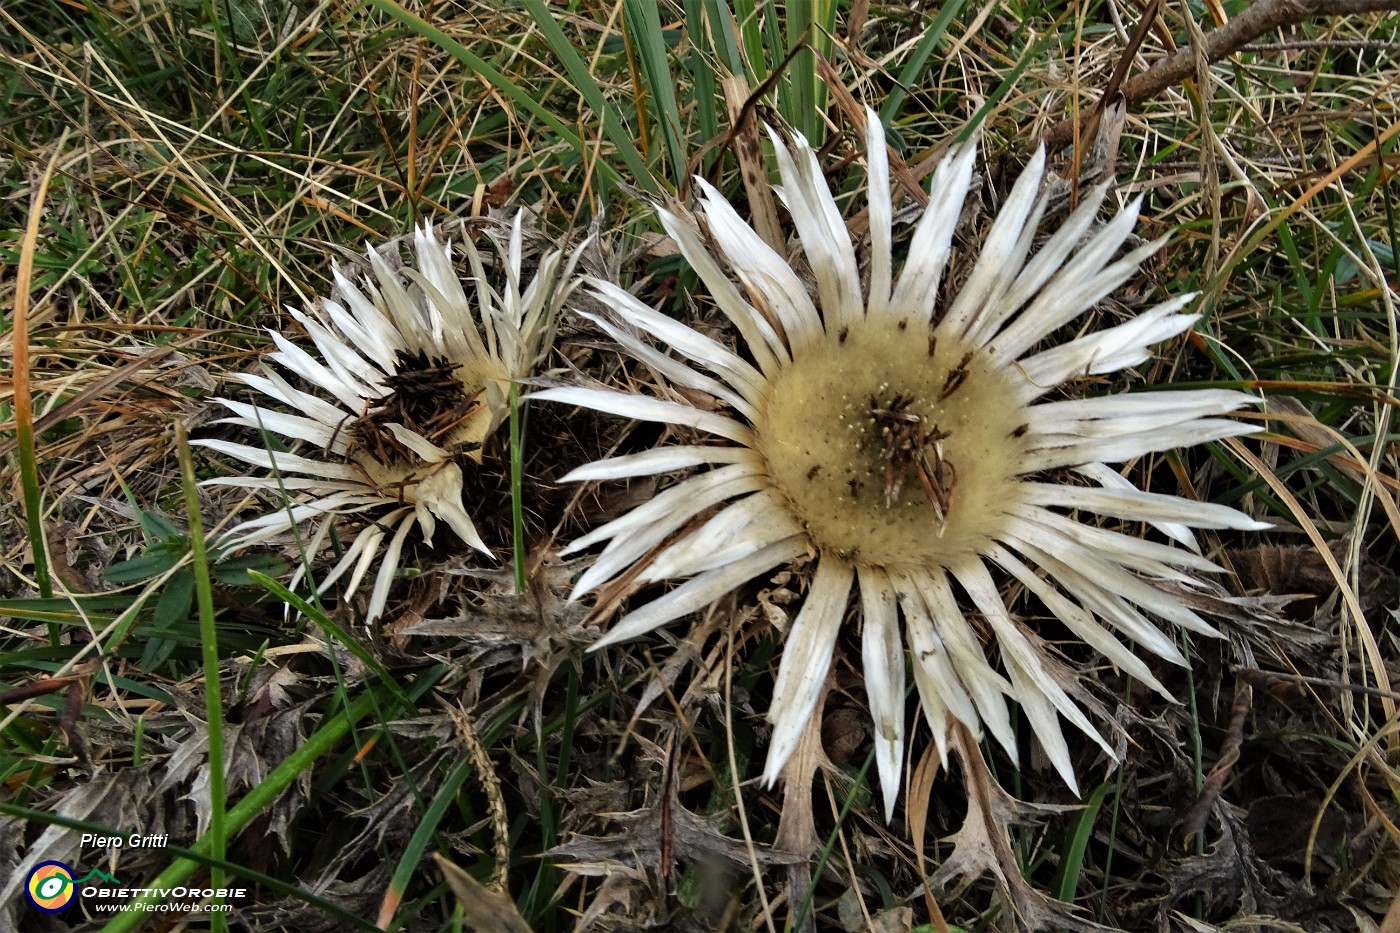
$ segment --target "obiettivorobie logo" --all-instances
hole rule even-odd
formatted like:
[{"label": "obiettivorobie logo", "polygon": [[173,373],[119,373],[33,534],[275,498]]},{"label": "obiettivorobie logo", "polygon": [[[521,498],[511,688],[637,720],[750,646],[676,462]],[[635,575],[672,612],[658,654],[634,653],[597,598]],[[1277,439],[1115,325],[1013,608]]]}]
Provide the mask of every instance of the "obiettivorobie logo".
[{"label": "obiettivorobie logo", "polygon": [[[223,887],[175,886],[168,888],[129,887],[111,875],[94,868],[78,878],[73,868],[61,861],[47,860],[33,867],[25,879],[25,890],[28,901],[36,910],[50,914],[62,912],[81,899],[84,914],[110,914],[127,911],[179,914],[201,914],[232,911],[234,902],[249,897],[250,889],[246,887]],[[134,833],[126,837],[83,834],[80,845],[109,850],[126,848],[163,849],[169,844],[167,834],[147,835]]]},{"label": "obiettivorobie logo", "polygon": [[42,912],[57,913],[67,909],[75,899],[78,886],[96,879],[105,884],[117,886],[121,884],[116,878],[98,869],[93,869],[81,878],[75,878],[73,871],[67,864],[59,861],[45,861],[34,867],[27,877],[25,886],[26,896],[33,907]]}]

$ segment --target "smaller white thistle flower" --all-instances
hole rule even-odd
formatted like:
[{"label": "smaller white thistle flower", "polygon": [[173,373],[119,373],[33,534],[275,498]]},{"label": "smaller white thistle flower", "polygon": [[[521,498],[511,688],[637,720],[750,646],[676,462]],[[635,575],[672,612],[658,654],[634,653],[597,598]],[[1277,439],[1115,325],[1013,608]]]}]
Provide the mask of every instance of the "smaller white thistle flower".
[{"label": "smaller white thistle flower", "polygon": [[[866,134],[870,239],[868,285],[864,285],[856,251],[813,152],[800,136],[791,153],[774,134],[784,201],[816,283],[815,294],[704,179],[697,179],[712,252],[694,220],[660,207],[662,224],[744,341],[743,356],[600,280],[590,285],[621,322],[590,317],[628,352],[676,384],[720,400],[733,411],[579,386],[547,389],[534,397],[695,429],[722,440],[607,459],[574,470],[565,480],[604,480],[707,467],[571,544],[565,553],[607,543],[574,592],[574,598],[629,573],[638,585],[683,578],[685,582],[620,619],[595,648],[635,637],[705,607],[743,583],[804,555],[816,554],[815,578],[787,635],[769,714],[774,729],[764,777],[771,784],[793,752],[818,701],[856,586],[863,664],[887,819],[893,813],[904,757],[905,642],[920,703],[946,764],[947,729],[956,720],[979,736],[984,725],[1014,759],[1017,745],[1007,700],[1016,701],[1062,779],[1077,786],[1060,716],[1114,753],[1046,666],[1043,643],[1010,615],[988,564],[1014,577],[1072,632],[1136,679],[1171,697],[1120,636],[1175,664],[1187,661],[1148,615],[1190,631],[1213,636],[1216,630],[1150,581],[1193,582],[1192,574],[1220,570],[1200,554],[1188,527],[1256,530],[1270,527],[1228,507],[1140,491],[1107,465],[1158,451],[1254,432],[1257,427],[1217,417],[1256,401],[1246,393],[1220,390],[1156,391],[1099,397],[1044,397],[1087,376],[1114,372],[1149,360],[1151,346],[1188,330],[1198,316],[1178,313],[1194,296],[1170,300],[1122,324],[1038,350],[1037,346],[1127,281],[1163,240],[1118,255],[1133,228],[1139,201],[1091,234],[1107,186],[1096,187],[1034,255],[1029,255],[1047,199],[1040,194],[1045,154],[1038,152],[1007,198],[969,277],[949,307],[937,307],[939,287],[973,170],[974,146],[952,150],[937,169],[902,272],[894,274],[890,185],[883,127],[871,111]],[[1074,512],[1150,523],[1184,549],[1082,523]],[[979,630],[995,639],[1001,669],[989,662]],[[689,362],[658,352],[638,331],[667,344]],[[955,586],[982,621],[973,625]]]},{"label": "smaller white thistle flower", "polygon": [[380,563],[365,617],[372,622],[382,613],[409,533],[417,526],[430,546],[440,519],[467,545],[490,556],[463,502],[465,464],[480,464],[482,443],[508,418],[511,382],[529,376],[551,343],[556,316],[576,284],[574,270],[579,254],[552,250],[541,256],[532,281],[522,283],[522,216],[517,214],[505,244],[490,240],[497,255],[492,271],[505,282],[497,289],[471,240],[461,242],[471,272],[466,290],[453,264],[453,248],[425,224],[413,232],[413,264],[399,268],[396,243],[384,250],[368,249],[371,272],[358,282],[337,265],[334,290],[313,313],[287,309],[313,339],[315,356],[274,330],[268,331],[278,349],[270,358],[309,385],[311,392],[296,388],[274,370],[234,377],[297,414],[229,399],[215,399],[235,415],[220,421],[275,433],[313,448],[315,457],[209,438],[193,442],[273,473],[269,476],[214,478],[205,483],[293,494],[292,503],[231,528],[218,543],[229,551],[270,540],[310,520],[319,522],[305,552],[315,555],[340,517],[364,517],[340,560],[317,584],[320,593],[349,573],[345,591],[353,595],[378,558]]}]

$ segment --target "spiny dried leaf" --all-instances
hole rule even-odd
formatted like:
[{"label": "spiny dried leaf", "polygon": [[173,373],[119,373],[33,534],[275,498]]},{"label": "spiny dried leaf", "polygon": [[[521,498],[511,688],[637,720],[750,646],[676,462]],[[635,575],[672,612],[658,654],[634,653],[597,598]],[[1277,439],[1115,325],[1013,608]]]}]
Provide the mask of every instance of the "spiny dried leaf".
[{"label": "spiny dried leaf", "polygon": [[523,655],[525,662],[550,655],[558,646],[587,644],[591,635],[580,626],[586,610],[577,603],[551,605],[548,612],[534,596],[478,595],[474,596],[472,603],[453,614],[430,618],[415,619],[404,625],[393,628],[391,634],[400,637],[445,637],[460,638],[471,648],[478,651],[508,649]]},{"label": "spiny dried leaf", "polygon": [[621,922],[631,926],[650,926],[656,924],[659,913],[664,913],[664,885],[656,885],[646,871],[635,867],[618,865],[607,874],[580,921],[578,927],[580,933],[591,931],[614,931]]},{"label": "spiny dried leaf", "polygon": [[618,812],[626,808],[634,788],[630,782],[622,781],[599,782],[585,777],[586,783],[577,787],[556,789],[554,792],[560,800],[566,803],[570,812],[588,816]]},{"label": "spiny dried leaf", "polygon": [[943,890],[952,879],[960,877],[965,883],[991,875],[1008,907],[1014,913],[1017,930],[1041,930],[1063,928],[1090,933],[1112,933],[1111,929],[1089,921],[1075,913],[1072,905],[1055,900],[1034,889],[1022,874],[1010,838],[1009,830],[1014,825],[1029,825],[1041,817],[1076,809],[1071,807],[1027,803],[1017,800],[1001,788],[989,771],[976,741],[963,725],[954,724],[949,731],[950,746],[956,751],[963,766],[964,783],[968,797],[967,815],[963,825],[952,837],[954,849],[928,882]]},{"label": "spiny dried leaf", "polygon": [[[340,933],[344,928],[344,920],[331,916],[295,896],[254,904],[240,912],[239,918],[252,933],[284,933],[290,929],[300,933]],[[392,866],[386,863],[374,867],[362,875],[344,880],[328,871],[311,882],[300,882],[300,886],[314,895],[360,916],[372,917],[388,883]]]},{"label": "spiny dried leaf", "polygon": [[[236,796],[257,786],[271,770],[293,753],[305,740],[303,725],[309,704],[304,704],[240,723],[225,723],[224,728],[224,785],[226,794]],[[159,791],[169,790],[189,779],[189,791],[181,798],[193,802],[199,834],[207,829],[211,811],[209,786],[212,770],[208,757],[208,726],[195,720],[169,760]],[[304,770],[268,810],[269,830],[278,836],[283,846],[290,851],[290,823],[309,795],[311,774]]]},{"label": "spiny dried leaf", "polygon": [[[649,679],[632,717],[638,720],[654,702],[675,686],[684,670],[692,664],[700,662],[700,651],[713,633],[720,628],[725,619],[723,613],[705,613],[679,643],[676,651],[662,663],[658,672]],[[723,682],[726,646],[721,642],[712,649],[705,664],[700,665],[700,672],[681,700],[680,709],[687,712],[691,707],[690,700],[699,695],[718,695]]]},{"label": "spiny dried leaf", "polygon": [[[578,874],[604,877],[618,864],[659,870],[662,860],[663,818],[660,804],[648,807],[627,812],[598,814],[620,828],[618,833],[606,836],[578,835],[548,852],[549,857],[568,862],[563,867]],[[674,801],[670,806],[669,827],[674,853],[686,859],[697,859],[709,854],[747,870],[755,859],[762,865],[783,865],[795,863],[799,857],[756,844],[752,849],[745,843],[728,837],[717,830],[711,819],[697,815]]]},{"label": "spiny dried leaf", "polygon": [[520,915],[515,905],[506,894],[488,889],[459,867],[436,852],[434,858],[445,879],[456,896],[468,927],[486,933],[531,933],[530,927]]},{"label": "spiny dried leaf", "polygon": [[299,674],[288,666],[264,663],[254,671],[248,687],[248,705],[259,716],[266,716],[274,710],[285,709],[295,701],[292,691],[303,681]]},{"label": "spiny dried leaf", "polygon": [[1244,912],[1273,911],[1275,899],[1263,881],[1261,872],[1266,870],[1255,856],[1243,827],[1227,806],[1217,805],[1212,814],[1223,830],[1216,844],[1203,855],[1189,858],[1177,863],[1166,874],[1169,890],[1159,907],[1158,920],[1163,923],[1176,904],[1186,897],[1202,897],[1208,911],[1223,909],[1233,913],[1236,906]]}]

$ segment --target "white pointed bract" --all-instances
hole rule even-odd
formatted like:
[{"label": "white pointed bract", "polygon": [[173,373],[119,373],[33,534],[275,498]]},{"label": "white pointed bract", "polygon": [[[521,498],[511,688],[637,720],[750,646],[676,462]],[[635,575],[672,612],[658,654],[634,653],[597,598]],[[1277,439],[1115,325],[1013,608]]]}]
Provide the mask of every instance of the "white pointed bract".
[{"label": "white pointed bract", "polygon": [[[1135,223],[1138,203],[1090,234],[1107,189],[1097,187],[1032,257],[1029,253],[1043,209],[1044,154],[1038,153],[1007,198],[968,279],[948,308],[937,307],[938,287],[973,171],[974,147],[952,150],[933,175],[928,202],[898,276],[893,270],[890,189],[883,128],[871,112],[866,137],[871,238],[868,283],[814,153],[799,136],[790,151],[775,136],[782,190],[816,287],[812,295],[787,260],[763,242],[716,190],[701,181],[701,208],[714,253],[691,218],[660,208],[661,221],[746,344],[742,355],[654,310],[608,282],[590,284],[621,321],[593,319],[625,349],[673,382],[723,401],[732,413],[594,388],[551,388],[534,396],[706,432],[733,443],[665,448],[589,464],[565,478],[597,480],[709,467],[571,544],[572,551],[607,542],[574,594],[606,584],[652,554],[635,575],[637,583],[684,578],[684,582],[618,621],[599,644],[617,643],[698,610],[739,585],[805,554],[816,554],[815,578],[787,636],[769,715],[774,730],[764,777],[774,781],[814,711],[857,586],[864,670],[887,817],[897,796],[905,744],[903,626],[918,696],[942,753],[951,719],[980,734],[983,725],[1013,757],[1016,741],[1007,699],[1016,701],[1063,780],[1076,785],[1060,716],[1112,752],[1075,702],[1045,669],[1039,640],[1028,637],[1004,604],[987,564],[998,566],[1036,596],[1067,628],[1135,678],[1162,689],[1121,638],[1178,664],[1184,658],[1148,616],[1210,635],[1211,626],[1151,584],[1218,569],[1198,554],[1188,528],[1267,528],[1233,509],[1140,491],[1106,464],[1255,430],[1219,416],[1253,402],[1245,393],[1219,390],[1165,391],[1082,398],[1049,393],[1084,376],[1113,372],[1150,359],[1150,346],[1187,330],[1197,316],[1179,313],[1190,297],[1172,300],[1121,324],[1046,349],[1036,347],[1129,279],[1160,241],[1119,254]],[[1147,522],[1192,549],[1174,548],[1079,522],[1073,512]],[[649,333],[689,361],[672,359],[635,335]],[[977,631],[994,637],[1001,665],[991,664]],[[691,520],[717,506],[723,508],[695,528]]]},{"label": "white pointed bract", "polygon": [[317,584],[321,592],[348,574],[345,591],[353,595],[378,558],[380,562],[365,618],[373,622],[382,612],[409,533],[416,525],[430,546],[440,519],[466,544],[490,555],[463,502],[465,472],[481,462],[481,445],[508,418],[510,382],[528,376],[549,345],[557,312],[575,286],[573,271],[579,255],[550,251],[541,256],[533,280],[522,283],[522,215],[517,215],[504,244],[490,239],[496,255],[490,273],[469,238],[460,243],[469,267],[466,288],[453,263],[453,248],[425,224],[413,234],[413,265],[401,266],[396,246],[368,252],[369,274],[359,280],[337,266],[333,293],[314,314],[288,309],[313,340],[315,356],[274,330],[272,359],[308,387],[301,390],[273,370],[235,377],[296,414],[228,399],[216,399],[235,415],[222,420],[301,442],[300,454],[208,438],[194,442],[273,473],[269,476],[216,478],[206,482],[290,494],[290,504],[231,528],[218,542],[227,551],[270,540],[310,520],[319,523],[304,548],[307,555],[318,553],[339,517],[352,517],[360,526],[341,529],[349,539],[341,558]]}]

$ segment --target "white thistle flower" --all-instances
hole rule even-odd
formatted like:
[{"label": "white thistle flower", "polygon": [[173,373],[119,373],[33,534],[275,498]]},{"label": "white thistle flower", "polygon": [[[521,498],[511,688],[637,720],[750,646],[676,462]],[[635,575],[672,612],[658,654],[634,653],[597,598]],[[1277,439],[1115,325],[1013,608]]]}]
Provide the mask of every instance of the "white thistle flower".
[{"label": "white thistle flower", "polygon": [[552,250],[541,257],[531,282],[522,283],[522,215],[517,215],[504,245],[491,241],[498,255],[494,270],[504,285],[494,288],[478,251],[468,238],[461,243],[471,272],[466,290],[453,264],[453,250],[426,223],[413,234],[414,264],[400,268],[396,246],[367,252],[373,275],[358,282],[337,266],[333,293],[313,314],[288,309],[315,344],[315,356],[276,331],[268,331],[278,349],[270,358],[309,385],[311,392],[298,389],[272,369],[235,378],[297,413],[293,414],[229,399],[216,399],[236,416],[220,421],[278,434],[309,447],[314,456],[207,438],[195,443],[272,472],[271,476],[216,478],[207,483],[293,494],[291,504],[233,527],[218,543],[229,551],[266,541],[308,521],[320,520],[305,553],[316,554],[340,516],[364,516],[340,560],[317,584],[322,592],[348,573],[346,592],[353,595],[383,550],[366,616],[372,622],[382,613],[409,533],[417,526],[430,546],[440,519],[468,546],[490,555],[463,502],[464,464],[481,463],[481,445],[509,415],[509,384],[528,375],[549,345],[557,312],[575,286],[573,270],[579,256]]},{"label": "white thistle flower", "polygon": [[[1253,402],[1248,394],[1224,390],[1156,391],[1101,397],[1043,397],[1066,383],[1143,363],[1154,344],[1188,330],[1198,316],[1178,313],[1193,296],[1168,301],[1124,323],[1040,350],[1038,345],[1125,282],[1162,240],[1117,255],[1133,228],[1140,202],[1089,234],[1107,190],[1098,186],[1033,256],[1029,253],[1046,201],[1040,193],[1045,154],[1037,153],[1002,207],[971,274],[949,307],[934,306],[973,167],[973,145],[951,152],[936,171],[900,275],[892,270],[892,204],[883,128],[872,111],[866,133],[870,235],[869,285],[864,289],[855,250],[812,150],[800,136],[791,152],[774,136],[785,204],[817,285],[813,297],[785,258],[766,245],[714,188],[698,180],[712,251],[691,219],[659,208],[662,223],[744,341],[746,357],[639,302],[614,284],[592,280],[592,289],[623,323],[592,318],[628,352],[678,385],[722,400],[731,414],[673,401],[582,387],[551,388],[533,395],[628,417],[694,428],[728,442],[667,447],[587,464],[564,479],[603,480],[709,467],[578,540],[567,551],[608,543],[577,585],[575,598],[633,569],[637,584],[684,578],[685,582],[620,619],[595,648],[629,639],[704,607],[735,587],[803,555],[816,554],[815,578],[789,631],[768,716],[774,728],[764,776],[771,785],[796,746],[817,701],[857,582],[864,668],[887,818],[897,797],[904,751],[905,639],[921,704],[944,759],[950,717],[979,735],[985,726],[1014,759],[1017,744],[1006,700],[1018,702],[1053,765],[1073,789],[1076,785],[1060,715],[1114,754],[1082,711],[1044,668],[1042,650],[1005,607],[988,564],[1013,576],[1072,632],[1136,679],[1168,694],[1120,637],[1178,665],[1186,659],[1148,615],[1195,633],[1217,635],[1213,627],[1151,584],[1220,569],[1201,556],[1187,527],[1255,530],[1269,527],[1227,507],[1141,491],[1105,464],[1257,430],[1220,416]],[[1187,547],[1173,547],[1081,523],[1074,512],[1147,522]],[[724,504],[715,515],[671,542],[638,571],[634,565],[703,512]],[[995,636],[1002,670],[989,663],[977,631]],[[689,360],[678,361],[639,338],[634,330],[650,334]],[[984,621],[970,624],[954,586]],[[1065,483],[1076,472],[1088,485]]]}]

